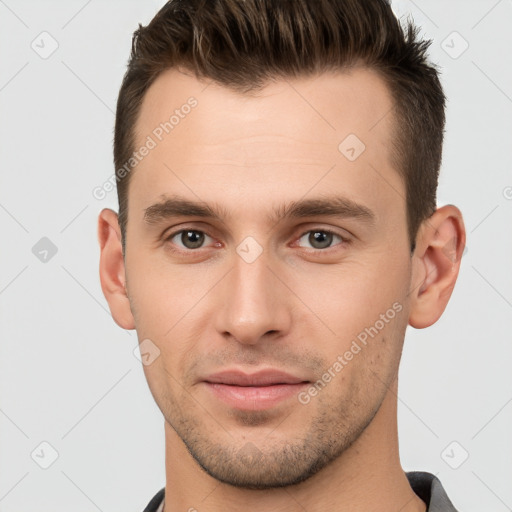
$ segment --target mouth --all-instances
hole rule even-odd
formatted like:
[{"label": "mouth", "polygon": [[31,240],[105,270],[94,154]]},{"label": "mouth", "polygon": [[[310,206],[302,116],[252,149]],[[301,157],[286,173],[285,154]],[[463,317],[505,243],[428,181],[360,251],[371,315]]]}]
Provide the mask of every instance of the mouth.
[{"label": "mouth", "polygon": [[234,408],[246,410],[262,410],[274,407],[285,400],[297,395],[303,388],[310,384],[309,381],[278,370],[264,370],[250,375],[237,370],[229,370],[208,376],[203,381],[210,393],[217,399]]}]

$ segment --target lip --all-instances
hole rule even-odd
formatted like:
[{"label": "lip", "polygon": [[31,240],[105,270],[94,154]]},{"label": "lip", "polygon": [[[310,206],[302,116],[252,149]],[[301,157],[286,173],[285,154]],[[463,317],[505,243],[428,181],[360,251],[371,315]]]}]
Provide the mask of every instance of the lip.
[{"label": "lip", "polygon": [[310,382],[279,370],[268,369],[251,374],[246,374],[238,370],[229,370],[213,374],[204,379],[203,383],[213,395],[231,407],[246,410],[261,410],[273,407],[285,400],[297,395],[304,387],[310,384]]},{"label": "lip", "polygon": [[251,374],[247,374],[239,370],[227,370],[213,374],[203,379],[205,382],[242,386],[267,386],[279,384],[296,384],[307,381],[303,379],[282,371],[273,369],[266,369]]}]

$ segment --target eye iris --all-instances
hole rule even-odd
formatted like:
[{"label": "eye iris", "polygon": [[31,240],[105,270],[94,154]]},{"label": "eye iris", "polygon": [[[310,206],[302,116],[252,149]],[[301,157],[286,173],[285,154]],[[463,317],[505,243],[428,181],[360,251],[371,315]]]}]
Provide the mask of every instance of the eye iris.
[{"label": "eye iris", "polygon": [[324,248],[329,246],[332,242],[332,237],[333,237],[332,233],[325,232],[321,231],[310,232],[309,238],[309,242],[313,247],[318,248]]},{"label": "eye iris", "polygon": [[184,246],[190,249],[197,248],[201,246],[204,240],[204,234],[200,232],[196,231],[189,230],[182,232],[181,236],[181,240]]}]

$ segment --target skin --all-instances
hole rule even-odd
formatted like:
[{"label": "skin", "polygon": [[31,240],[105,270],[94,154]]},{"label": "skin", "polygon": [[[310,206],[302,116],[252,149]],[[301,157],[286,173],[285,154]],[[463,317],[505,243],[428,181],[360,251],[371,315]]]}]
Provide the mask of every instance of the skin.
[{"label": "skin", "polygon": [[[397,375],[406,327],[424,328],[436,322],[446,307],[457,278],[466,235],[461,213],[454,205],[443,206],[421,225],[412,257],[407,232],[404,184],[391,162],[392,99],[383,81],[374,71],[358,67],[347,72],[271,82],[257,93],[243,95],[175,69],[163,72],[147,91],[136,128],[138,148],[155,128],[193,95],[199,103],[135,168],[130,185],[125,258],[116,212],[102,209],[98,221],[101,285],[115,322],[125,329],[136,329],[140,343],[148,338],[161,352],[144,370],[148,384],[165,420],[166,460],[166,512],[184,510],[233,511],[237,510],[280,511],[424,511],[427,507],[413,492],[399,463],[397,426]],[[364,329],[374,325],[396,302],[402,307],[335,376],[305,405],[294,396],[262,411],[237,409],[218,400],[201,380],[210,374],[230,367],[249,373],[272,367],[316,383]],[[358,217],[315,215],[302,218],[268,219],[274,211],[300,199],[326,198],[336,193],[373,211],[373,224]],[[148,225],[143,212],[166,195],[219,206],[225,215],[220,219],[181,214]],[[337,147],[352,132],[367,146],[357,159],[350,162]],[[249,264],[236,249],[248,235],[263,249],[260,255]],[[184,229],[198,230],[200,249],[175,234]],[[324,229],[336,233],[322,248],[309,235]]]}]

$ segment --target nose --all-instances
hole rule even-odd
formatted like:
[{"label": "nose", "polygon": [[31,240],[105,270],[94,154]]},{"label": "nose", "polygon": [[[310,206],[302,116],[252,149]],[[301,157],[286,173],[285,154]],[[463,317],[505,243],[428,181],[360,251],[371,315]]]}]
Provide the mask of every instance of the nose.
[{"label": "nose", "polygon": [[274,338],[289,331],[291,323],[291,308],[289,292],[283,284],[276,276],[276,271],[271,268],[265,251],[254,261],[248,262],[238,255],[234,254],[234,267],[226,276],[222,283],[221,305],[216,316],[216,329],[226,338],[233,337],[241,344],[255,345],[263,339]]}]

